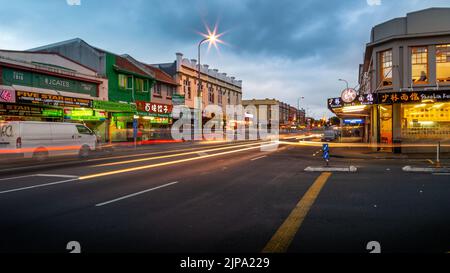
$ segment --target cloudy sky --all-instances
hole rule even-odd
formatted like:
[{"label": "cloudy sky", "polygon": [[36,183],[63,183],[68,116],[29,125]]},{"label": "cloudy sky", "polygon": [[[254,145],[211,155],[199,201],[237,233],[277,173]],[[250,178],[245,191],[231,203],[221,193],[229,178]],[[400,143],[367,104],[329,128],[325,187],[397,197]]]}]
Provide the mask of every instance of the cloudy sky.
[{"label": "cloudy sky", "polygon": [[358,65],[362,60],[365,44],[369,38],[371,27],[392,18],[404,16],[409,12],[430,7],[450,7],[450,1],[446,0],[222,0],[12,0],[0,0],[1,13],[0,20],[0,48],[22,50],[77,37],[81,38],[91,44],[119,54],[127,53],[147,63],[169,62],[174,60],[176,52],[183,52],[187,58],[196,58],[196,45],[201,37],[197,32],[205,32],[205,25],[213,26],[217,24],[226,45],[221,45],[219,51],[203,49],[203,62],[207,62],[212,67],[244,81],[243,98],[276,98],[296,106],[298,97],[305,97],[300,102],[302,107],[307,109],[310,114],[318,118],[330,114],[326,108],[326,98],[336,96],[346,86],[339,78],[347,79],[353,87],[357,84]]}]

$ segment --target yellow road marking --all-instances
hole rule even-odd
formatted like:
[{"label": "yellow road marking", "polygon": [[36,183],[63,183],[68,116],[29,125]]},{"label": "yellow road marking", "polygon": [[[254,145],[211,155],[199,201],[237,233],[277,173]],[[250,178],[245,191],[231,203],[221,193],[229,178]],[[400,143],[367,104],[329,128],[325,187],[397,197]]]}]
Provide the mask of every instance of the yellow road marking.
[{"label": "yellow road marking", "polygon": [[432,160],[428,159],[426,160],[433,165],[434,165],[434,162]]},{"label": "yellow road marking", "polygon": [[318,177],[299,202],[288,217],[276,232],[271,239],[264,248],[262,252],[265,253],[282,253],[286,252],[299,228],[300,228],[310,209],[317,198],[320,192],[332,173],[328,172],[324,172]]},{"label": "yellow road marking", "polygon": [[253,147],[244,148],[236,150],[229,151],[195,157],[190,158],[171,161],[136,167],[129,168],[112,171],[99,173],[85,176],[79,177],[80,180],[84,180],[89,179],[106,176],[123,173],[136,171],[153,168],[163,166],[171,165],[179,163],[192,161],[197,160],[229,154],[255,149],[259,149],[265,146],[270,146],[274,144],[267,144],[269,145],[264,145]]}]

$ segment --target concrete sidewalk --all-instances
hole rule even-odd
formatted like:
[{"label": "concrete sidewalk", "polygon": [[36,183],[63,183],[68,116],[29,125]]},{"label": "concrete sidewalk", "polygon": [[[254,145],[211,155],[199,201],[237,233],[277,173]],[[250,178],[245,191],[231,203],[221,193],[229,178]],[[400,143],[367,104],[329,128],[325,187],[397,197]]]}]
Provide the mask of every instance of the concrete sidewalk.
[{"label": "concrete sidewalk", "polygon": [[[436,157],[436,153],[408,153],[396,154],[392,152],[382,151],[375,151],[371,148],[341,148],[335,147],[337,148],[330,148],[330,156],[337,158],[362,159],[417,159],[432,160],[434,161]],[[442,153],[440,156],[441,159],[450,159],[450,153]]]}]

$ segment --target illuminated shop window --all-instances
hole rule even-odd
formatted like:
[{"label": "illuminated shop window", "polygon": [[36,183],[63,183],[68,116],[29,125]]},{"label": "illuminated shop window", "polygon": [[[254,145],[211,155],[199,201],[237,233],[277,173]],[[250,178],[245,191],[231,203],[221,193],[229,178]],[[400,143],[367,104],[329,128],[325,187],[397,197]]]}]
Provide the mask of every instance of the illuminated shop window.
[{"label": "illuminated shop window", "polygon": [[402,118],[402,137],[406,139],[416,140],[423,139],[434,139],[436,140],[447,139],[450,134],[450,102],[438,102],[434,103],[410,104],[402,104],[401,108]]},{"label": "illuminated shop window", "polygon": [[392,63],[392,50],[386,50],[388,51],[381,52],[380,54],[381,72],[380,70],[381,85],[384,86],[388,86],[392,85],[392,68],[393,64]]},{"label": "illuminated shop window", "polygon": [[436,46],[436,71],[437,81],[441,83],[450,83],[450,44],[445,44],[447,45],[440,45]]},{"label": "illuminated shop window", "polygon": [[427,84],[428,82],[428,51],[427,47],[413,47],[411,53],[411,64],[412,80],[414,84]]}]

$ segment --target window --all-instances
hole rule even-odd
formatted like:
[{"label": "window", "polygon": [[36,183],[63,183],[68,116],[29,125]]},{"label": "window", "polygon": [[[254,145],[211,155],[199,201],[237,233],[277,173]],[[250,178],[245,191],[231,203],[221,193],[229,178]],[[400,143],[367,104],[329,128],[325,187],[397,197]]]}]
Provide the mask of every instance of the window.
[{"label": "window", "polygon": [[154,94],[160,96],[161,96],[161,83],[158,82],[157,84],[156,82]]},{"label": "window", "polygon": [[393,68],[392,59],[392,50],[386,50],[388,51],[381,52],[380,55],[380,59],[381,69],[380,73],[381,85],[384,86],[391,86],[392,84],[392,66]]},{"label": "window", "polygon": [[209,97],[209,101],[210,103],[214,103],[215,101],[214,90],[212,86],[209,86],[208,91]]},{"label": "window", "polygon": [[187,99],[191,99],[191,81],[190,83],[189,79],[187,79],[183,81],[184,88],[184,92],[185,96]]},{"label": "window", "polygon": [[450,44],[445,44],[447,45],[437,45],[436,48],[436,73],[437,81],[441,83],[450,83]]},{"label": "window", "polygon": [[411,70],[412,80],[414,84],[424,84],[428,83],[428,51],[427,47],[413,47],[411,53],[411,65],[412,63]]},{"label": "window", "polygon": [[140,79],[137,78],[135,81],[136,81],[136,88],[135,90],[139,92],[148,92],[148,80]]},{"label": "window", "polygon": [[127,87],[127,76],[123,75],[124,74],[120,74],[118,75],[119,87],[122,89],[126,89]]},{"label": "window", "polygon": [[94,135],[94,133],[88,128],[82,125],[76,125],[77,130],[79,134],[88,135]]},{"label": "window", "polygon": [[230,104],[231,104],[231,95],[229,90],[228,91],[227,103]]},{"label": "window", "polygon": [[222,89],[220,89],[222,88],[218,89],[218,104],[221,105],[222,103]]},{"label": "window", "polygon": [[172,97],[175,91],[175,87],[173,86],[167,86],[167,97]]}]

